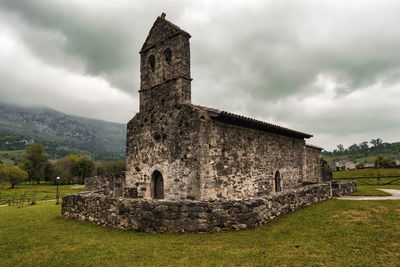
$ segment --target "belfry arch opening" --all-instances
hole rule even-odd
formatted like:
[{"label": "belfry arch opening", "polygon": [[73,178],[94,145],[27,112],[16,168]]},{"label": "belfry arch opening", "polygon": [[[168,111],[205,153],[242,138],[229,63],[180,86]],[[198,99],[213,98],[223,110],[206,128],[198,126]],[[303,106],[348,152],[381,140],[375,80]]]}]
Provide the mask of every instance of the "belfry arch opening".
[{"label": "belfry arch opening", "polygon": [[164,185],[163,178],[162,174],[158,171],[154,171],[152,175],[151,184],[151,188],[152,198],[155,199],[164,199]]},{"label": "belfry arch opening", "polygon": [[155,70],[155,57],[154,55],[150,55],[148,59],[148,64],[152,72],[156,71]]},{"label": "belfry arch opening", "polygon": [[164,50],[164,58],[168,65],[170,65],[171,64],[172,54],[171,50],[172,49],[168,48]]},{"label": "belfry arch opening", "polygon": [[276,171],[275,176],[275,192],[280,192],[282,190],[281,187],[281,179],[279,171]]}]

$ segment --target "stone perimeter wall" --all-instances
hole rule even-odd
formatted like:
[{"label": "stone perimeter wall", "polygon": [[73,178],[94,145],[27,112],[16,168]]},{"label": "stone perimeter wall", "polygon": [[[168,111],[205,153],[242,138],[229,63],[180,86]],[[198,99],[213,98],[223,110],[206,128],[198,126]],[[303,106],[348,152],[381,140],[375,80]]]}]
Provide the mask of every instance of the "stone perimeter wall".
[{"label": "stone perimeter wall", "polygon": [[336,182],[332,182],[332,195],[336,197],[338,196],[342,196],[352,192],[356,192],[357,190],[357,186],[356,181],[334,181]]},{"label": "stone perimeter wall", "polygon": [[62,216],[114,227],[115,228],[145,232],[215,232],[232,229],[243,229],[262,226],[279,215],[292,212],[302,207],[331,198],[332,194],[332,188],[330,183],[319,183],[268,195],[263,198],[255,198],[243,200],[199,201],[186,200],[182,201],[150,200],[115,197],[94,192],[86,192],[64,196],[62,204]]}]

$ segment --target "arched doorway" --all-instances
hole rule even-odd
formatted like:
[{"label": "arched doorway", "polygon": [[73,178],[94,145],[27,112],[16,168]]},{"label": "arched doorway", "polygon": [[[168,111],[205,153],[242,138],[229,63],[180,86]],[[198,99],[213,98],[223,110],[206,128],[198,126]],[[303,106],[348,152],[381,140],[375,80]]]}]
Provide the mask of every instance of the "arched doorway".
[{"label": "arched doorway", "polygon": [[154,171],[153,175],[152,176],[152,197],[155,199],[163,199],[164,197],[164,187],[162,174],[158,171]]},{"label": "arched doorway", "polygon": [[275,192],[280,192],[281,190],[281,182],[280,175],[279,171],[276,171],[275,176]]}]

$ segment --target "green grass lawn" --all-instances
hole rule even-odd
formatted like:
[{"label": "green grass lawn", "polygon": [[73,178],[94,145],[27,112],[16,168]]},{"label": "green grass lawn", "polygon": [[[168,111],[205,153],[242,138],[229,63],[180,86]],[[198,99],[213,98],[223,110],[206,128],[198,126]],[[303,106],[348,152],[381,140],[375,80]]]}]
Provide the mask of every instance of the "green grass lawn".
[{"label": "green grass lawn", "polygon": [[389,196],[391,195],[387,193],[377,189],[378,188],[374,186],[370,186],[360,185],[361,186],[357,186],[357,191],[352,193],[349,193],[349,195],[356,196]]},{"label": "green grass lawn", "polygon": [[[384,192],[377,189],[377,188],[390,189],[400,189],[400,180],[388,185],[381,185],[394,180],[399,178],[380,178],[380,185],[376,185],[377,182],[377,178],[361,179],[357,179],[357,192],[351,193],[348,195],[359,196],[390,196],[390,194]],[[372,177],[377,176],[377,169],[358,169],[360,170],[338,171],[333,172],[333,179],[344,178],[350,179],[356,177]],[[381,169],[380,172],[381,176],[400,176],[400,169]]]},{"label": "green grass lawn", "polygon": [[[333,174],[333,179],[342,178],[365,177],[377,177],[378,174],[378,170],[373,168],[368,168],[366,169],[360,169],[344,171],[334,171]],[[380,175],[383,176],[400,176],[400,168],[390,168],[386,169],[381,167],[380,171]],[[376,178],[373,180],[376,181]]]},{"label": "green grass lawn", "polygon": [[195,234],[191,233],[179,234],[166,233],[162,234],[150,234],[121,231],[60,217],[60,207],[51,202],[28,206],[21,209],[14,207],[0,208],[0,266],[162,266],[238,266],[376,266],[398,266],[400,259],[400,201],[346,201],[333,199],[301,209],[294,213],[282,216],[262,228],[209,234]]},{"label": "green grass lawn", "polygon": [[[12,186],[7,184],[4,190],[0,190],[0,199],[12,199],[15,195],[15,198],[19,198],[26,192],[25,197],[42,196],[49,195],[56,195],[56,185],[52,184],[38,184],[40,185],[34,184],[24,184],[16,185],[14,189],[10,188]],[[85,190],[83,185],[60,185],[59,188],[61,194],[74,193]]]}]

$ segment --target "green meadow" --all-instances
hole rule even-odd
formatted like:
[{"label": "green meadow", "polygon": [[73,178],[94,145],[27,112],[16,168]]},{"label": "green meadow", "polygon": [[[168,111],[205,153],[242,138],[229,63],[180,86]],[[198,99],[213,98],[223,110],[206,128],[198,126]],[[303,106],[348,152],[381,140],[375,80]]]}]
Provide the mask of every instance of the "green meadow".
[{"label": "green meadow", "polygon": [[[11,188],[11,185],[7,184],[3,187],[3,190],[0,189],[0,200],[10,199],[15,198],[21,198],[24,194],[26,198],[27,197],[35,197],[33,196],[39,197],[49,195],[54,199],[56,194],[57,186],[53,184],[45,184],[43,183],[38,185],[36,184],[32,184],[26,183],[28,184],[21,184],[17,185],[13,188]],[[60,194],[64,195],[70,193],[74,193],[85,190],[83,185],[59,185],[59,190]]]},{"label": "green meadow", "polygon": [[22,208],[10,207],[0,208],[0,266],[219,266],[384,266],[397,266],[400,261],[400,201],[348,201],[332,199],[318,204],[303,208],[294,213],[282,216],[263,227],[242,231],[233,231],[208,234],[190,233],[179,234],[171,233],[157,234],[139,233],[131,231],[122,231],[65,218],[60,216],[60,206],[52,202],[44,202]]},{"label": "green meadow", "polygon": [[[302,208],[294,213],[281,216],[263,227],[241,231],[230,231],[218,233],[172,233],[154,234],[123,231],[60,217],[61,206],[52,201],[48,202],[38,202],[34,205],[26,205],[22,208],[14,206],[0,208],[0,266],[227,266],[398,266],[400,259],[400,201],[383,200],[377,201],[354,201],[331,199],[318,204]],[[19,185],[14,189],[8,188],[2,191],[3,197],[26,192],[37,195],[55,194],[55,185],[41,185]],[[388,195],[376,188],[389,188],[400,189],[400,184],[382,186],[358,185],[359,191],[353,195]],[[71,193],[83,190],[82,186],[64,185],[60,187],[62,193]],[[351,172],[346,172],[348,178],[360,176],[360,172]],[[344,172],[334,172],[334,178],[345,177]],[[363,176],[367,171],[361,170]]]},{"label": "green meadow", "polygon": [[[387,196],[391,195],[382,191],[378,190],[378,188],[387,189],[400,189],[400,180],[396,180],[400,178],[400,168],[386,169],[382,168],[380,171],[380,176],[399,176],[392,178],[380,178],[380,184],[376,186],[377,178],[357,179],[357,192],[351,193],[349,195],[362,196]],[[343,179],[350,179],[358,177],[378,177],[378,169],[370,169],[363,169],[343,171],[337,171],[333,172],[333,176],[334,180]],[[395,182],[389,184],[385,184],[395,180]]]}]

